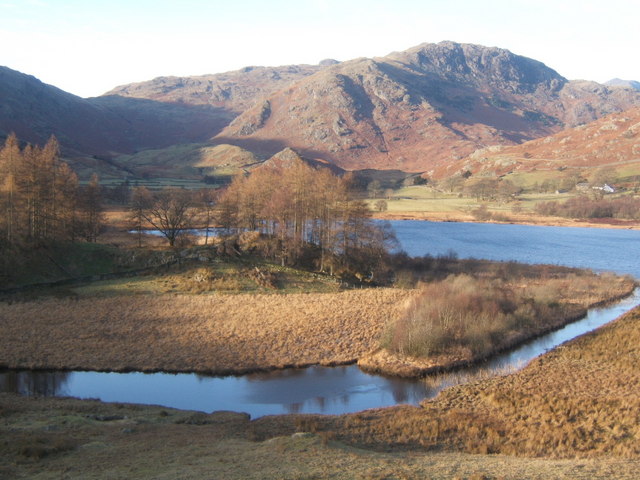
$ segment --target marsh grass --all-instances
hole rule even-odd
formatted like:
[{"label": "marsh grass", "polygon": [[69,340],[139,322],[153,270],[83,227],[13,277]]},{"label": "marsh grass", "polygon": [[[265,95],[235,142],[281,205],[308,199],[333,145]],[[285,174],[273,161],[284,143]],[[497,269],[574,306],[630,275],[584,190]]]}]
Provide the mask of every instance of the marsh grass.
[{"label": "marsh grass", "polygon": [[483,454],[491,453],[535,457],[615,457],[636,458],[640,457],[640,414],[640,395],[637,387],[640,383],[638,360],[640,353],[640,309],[636,309],[614,322],[560,347],[534,360],[521,371],[464,385],[454,386],[441,392],[434,400],[424,400],[421,408],[403,407],[351,415],[331,425],[342,441],[364,445],[393,445],[399,448],[418,448],[454,450]]},{"label": "marsh grass", "polygon": [[399,316],[399,307],[413,292],[399,289],[364,289],[333,293],[312,293],[281,295],[271,293],[238,295],[217,292],[210,295],[179,294],[149,295],[86,296],[73,299],[44,298],[28,302],[0,303],[0,365],[27,368],[79,368],[97,370],[190,371],[226,374],[313,364],[337,364],[353,362],[365,353],[375,348],[386,322]]},{"label": "marsh grass", "polygon": [[479,358],[503,348],[519,338],[533,335],[585,314],[587,307],[599,304],[609,298],[619,298],[633,289],[633,281],[627,278],[586,273],[578,274],[572,272],[558,278],[548,278],[543,281],[526,278],[513,279],[509,282],[499,279],[477,278],[467,275],[451,276],[445,280],[422,285],[418,292],[405,306],[404,313],[398,321],[390,323],[382,338],[381,345],[392,352],[409,357],[427,357],[435,355],[455,353],[467,358]]}]

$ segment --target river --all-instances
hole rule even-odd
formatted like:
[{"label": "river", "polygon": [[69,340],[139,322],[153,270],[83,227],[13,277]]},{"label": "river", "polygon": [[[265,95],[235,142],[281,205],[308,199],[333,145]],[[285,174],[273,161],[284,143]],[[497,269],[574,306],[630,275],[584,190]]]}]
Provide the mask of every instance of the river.
[{"label": "river", "polygon": [[[212,377],[194,374],[75,372],[53,372],[11,371],[0,374],[0,391],[18,392],[25,395],[50,395],[95,398],[107,401],[163,405],[169,407],[210,412],[216,410],[246,411],[254,418],[270,414],[297,413],[341,414],[402,403],[417,404],[424,398],[435,396],[442,388],[457,383],[487,376],[496,370],[507,371],[522,367],[531,359],[567,340],[605,324],[640,303],[640,292],[633,296],[611,307],[591,310],[586,318],[501,356],[480,367],[427,380],[406,380],[365,374],[355,366],[297,369],[233,377]],[[393,226],[404,250],[411,255],[449,255],[454,252],[458,257],[566,265],[627,274],[640,278],[640,265],[635,261],[640,255],[640,232],[628,230],[410,221],[393,221]]]}]

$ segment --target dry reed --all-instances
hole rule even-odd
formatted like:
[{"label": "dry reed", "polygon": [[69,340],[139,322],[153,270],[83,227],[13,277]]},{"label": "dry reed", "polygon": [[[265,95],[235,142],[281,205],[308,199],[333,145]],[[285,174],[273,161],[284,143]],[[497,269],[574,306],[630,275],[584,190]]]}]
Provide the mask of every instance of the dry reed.
[{"label": "dry reed", "polygon": [[640,309],[636,308],[613,323],[564,345],[533,361],[520,372],[479,382],[447,388],[434,400],[423,402],[422,408],[404,406],[367,412],[329,420],[318,429],[337,431],[339,441],[375,447],[418,448],[456,450],[482,454],[495,453],[523,456],[540,456],[569,458],[610,456],[640,458],[640,361]]},{"label": "dry reed", "polygon": [[406,303],[403,314],[398,320],[390,322],[381,340],[382,349],[365,356],[359,360],[359,365],[366,370],[405,376],[418,376],[459,365],[464,365],[482,360],[540,334],[559,327],[584,315],[587,308],[630,294],[636,286],[631,278],[585,273],[579,275],[572,273],[561,277],[534,280],[529,278],[509,282],[460,275],[421,286],[417,294]]},{"label": "dry reed", "polygon": [[398,316],[399,306],[412,292],[396,289],[367,289],[333,294],[247,295],[148,295],[69,299],[43,299],[26,303],[0,304],[0,365],[15,368],[74,368],[104,370],[154,370],[229,373],[314,364],[334,364],[352,362],[375,347],[387,321]]}]

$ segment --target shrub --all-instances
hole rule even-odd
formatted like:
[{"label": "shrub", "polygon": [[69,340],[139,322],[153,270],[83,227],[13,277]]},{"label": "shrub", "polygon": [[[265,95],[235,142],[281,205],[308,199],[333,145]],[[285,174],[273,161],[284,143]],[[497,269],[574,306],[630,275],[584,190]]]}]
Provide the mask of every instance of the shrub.
[{"label": "shrub", "polygon": [[512,332],[516,333],[524,329],[537,328],[557,318],[562,312],[559,295],[561,291],[556,283],[541,287],[517,288],[498,280],[476,279],[467,275],[451,276],[443,281],[424,285],[418,295],[408,302],[403,316],[388,329],[382,341],[384,347],[394,352],[415,357],[448,353],[462,349],[474,355],[486,354],[499,347],[505,338]]}]

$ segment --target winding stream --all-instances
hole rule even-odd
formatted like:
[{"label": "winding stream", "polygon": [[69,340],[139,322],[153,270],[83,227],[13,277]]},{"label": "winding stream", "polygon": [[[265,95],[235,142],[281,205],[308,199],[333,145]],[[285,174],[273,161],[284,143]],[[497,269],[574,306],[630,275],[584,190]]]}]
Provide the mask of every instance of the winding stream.
[{"label": "winding stream", "polygon": [[[636,290],[634,295],[612,306],[590,310],[587,317],[502,355],[479,367],[424,380],[389,378],[364,373],[356,366],[334,367],[313,367],[231,377],[212,377],[194,374],[74,372],[8,371],[0,374],[0,391],[18,392],[24,395],[69,396],[131,403],[154,404],[183,409],[204,411],[229,410],[248,412],[253,418],[271,414],[296,413],[341,414],[402,403],[417,404],[426,397],[432,397],[447,386],[480,378],[502,371],[510,371],[520,368],[533,358],[564,342],[609,322],[640,303],[640,291]],[[640,232],[624,230],[426,222],[400,221],[393,223],[402,245],[411,255],[444,254],[453,249],[460,257],[469,257],[569,265],[627,273],[640,279],[640,267],[634,261],[640,257]]]}]

